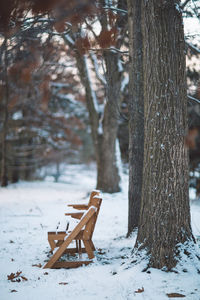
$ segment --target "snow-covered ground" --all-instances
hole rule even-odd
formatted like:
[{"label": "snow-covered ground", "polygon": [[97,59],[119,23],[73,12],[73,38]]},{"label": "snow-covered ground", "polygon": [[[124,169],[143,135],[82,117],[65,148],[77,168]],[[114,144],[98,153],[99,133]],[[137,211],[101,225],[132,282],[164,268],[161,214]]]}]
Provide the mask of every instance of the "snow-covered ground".
[{"label": "snow-covered ground", "polygon": [[[33,300],[37,299],[50,300],[56,299],[75,300],[99,300],[103,299],[116,300],[130,300],[134,299],[157,300],[169,299],[167,294],[178,293],[186,296],[186,300],[200,300],[200,267],[197,260],[184,257],[176,272],[167,273],[156,269],[151,269],[146,272],[142,272],[145,266],[145,262],[132,263],[131,251],[134,245],[135,237],[126,239],[128,205],[127,200],[128,178],[125,174],[122,182],[123,192],[112,195],[103,194],[103,201],[95,229],[93,241],[98,251],[92,265],[75,269],[62,269],[56,270],[39,268],[40,264],[44,266],[49,250],[47,239],[47,231],[55,228],[57,223],[67,210],[67,203],[73,203],[87,201],[89,192],[95,188],[96,174],[94,166],[74,165],[67,165],[65,173],[58,183],[52,182],[50,178],[43,182],[21,182],[0,190],[0,300],[18,299],[23,300]],[[191,209],[193,232],[198,239],[197,250],[200,246],[200,203],[192,200]],[[22,271],[15,280],[19,281],[12,282],[7,276]]]}]

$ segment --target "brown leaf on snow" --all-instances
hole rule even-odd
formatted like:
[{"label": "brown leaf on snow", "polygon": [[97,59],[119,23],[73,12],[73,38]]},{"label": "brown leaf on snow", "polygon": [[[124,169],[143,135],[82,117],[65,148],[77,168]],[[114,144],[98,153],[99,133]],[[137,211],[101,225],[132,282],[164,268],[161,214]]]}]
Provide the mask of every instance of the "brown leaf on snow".
[{"label": "brown leaf on snow", "polygon": [[25,276],[21,276],[21,277],[24,281],[28,281],[28,280]]},{"label": "brown leaf on snow", "polygon": [[41,263],[37,264],[34,264],[31,266],[41,268],[42,267]]},{"label": "brown leaf on snow", "polygon": [[60,282],[59,285],[67,285],[69,283],[65,282]]},{"label": "brown leaf on snow", "polygon": [[142,286],[141,290],[139,287],[139,289],[134,292],[136,293],[140,293],[144,292],[144,288]]},{"label": "brown leaf on snow", "polygon": [[10,275],[7,275],[8,280],[14,281],[15,278],[19,277],[22,272],[23,271],[18,271],[18,273],[17,271],[15,275],[15,273],[11,273]]},{"label": "brown leaf on snow", "polygon": [[9,274],[11,275],[7,275],[8,280],[11,280],[15,278],[15,274],[13,273]]},{"label": "brown leaf on snow", "polygon": [[10,291],[11,293],[16,292],[18,291],[14,289]]},{"label": "brown leaf on snow", "polygon": [[166,296],[167,294],[168,298],[180,298],[187,297],[185,295],[178,293],[167,293]]},{"label": "brown leaf on snow", "polygon": [[19,271],[15,273],[11,273],[10,275],[7,275],[8,280],[10,280],[12,282],[21,282],[21,278],[24,282],[25,281],[29,280],[24,276],[21,275],[22,271]]}]

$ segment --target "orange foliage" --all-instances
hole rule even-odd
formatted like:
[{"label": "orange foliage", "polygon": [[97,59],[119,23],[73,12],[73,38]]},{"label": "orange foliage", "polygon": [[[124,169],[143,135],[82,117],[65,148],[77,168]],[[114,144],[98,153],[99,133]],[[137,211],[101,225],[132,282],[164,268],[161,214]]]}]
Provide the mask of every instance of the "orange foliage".
[{"label": "orange foliage", "polygon": [[118,15],[113,13],[114,12],[110,11],[108,13],[109,23],[111,27],[114,27],[117,19],[118,19]]},{"label": "orange foliage", "polygon": [[10,100],[9,102],[8,109],[11,110],[13,109],[18,102],[19,98],[19,96],[18,95],[14,95]]},{"label": "orange foliage", "polygon": [[29,83],[30,82],[32,77],[32,73],[31,73],[32,71],[30,67],[26,67],[22,69],[21,72],[21,77],[20,75],[21,80],[25,83]]},{"label": "orange foliage", "polygon": [[31,5],[30,3],[30,7],[31,7],[33,13],[36,14],[40,13],[49,12],[56,7],[56,5],[60,2],[62,1],[56,0],[33,0]]},{"label": "orange foliage", "polygon": [[56,22],[54,25],[54,26],[56,30],[56,31],[60,33],[65,31],[65,20],[63,20]]},{"label": "orange foliage", "polygon": [[42,110],[46,112],[48,109],[48,104],[50,100],[50,90],[49,86],[50,76],[47,75],[44,79],[40,85],[40,89],[42,92],[41,102],[41,106]]},{"label": "orange foliage", "polygon": [[71,0],[69,1],[63,0],[15,0],[15,1],[11,0],[0,0],[0,25],[4,31],[8,31],[11,18],[15,22],[20,20],[24,16],[27,11],[31,11],[35,15],[42,13],[52,13],[57,19],[61,21],[67,17],[69,22],[76,23],[80,22],[84,19],[86,15],[90,15],[93,13],[95,6],[93,0]]},{"label": "orange foliage", "polygon": [[197,128],[191,128],[193,129],[189,129],[188,133],[185,139],[185,144],[188,148],[193,150],[196,149],[196,139],[199,134],[199,132]]},{"label": "orange foliage", "polygon": [[114,46],[116,44],[116,40],[117,30],[114,26],[111,30],[107,30],[106,32],[106,30],[102,31],[101,32],[98,38],[98,42],[101,48],[106,48],[112,46]]},{"label": "orange foliage", "polygon": [[88,37],[87,36],[84,38],[80,38],[76,40],[76,48],[78,49],[79,53],[84,54],[89,50],[91,46],[90,47],[90,42]]}]

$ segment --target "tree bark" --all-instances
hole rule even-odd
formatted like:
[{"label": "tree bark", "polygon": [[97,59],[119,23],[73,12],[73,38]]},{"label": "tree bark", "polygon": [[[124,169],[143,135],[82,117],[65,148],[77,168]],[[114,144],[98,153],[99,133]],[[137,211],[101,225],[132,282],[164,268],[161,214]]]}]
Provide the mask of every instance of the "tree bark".
[{"label": "tree bark", "polygon": [[8,184],[7,164],[7,140],[8,120],[8,110],[9,90],[9,86],[7,70],[8,66],[8,56],[7,41],[7,37],[5,37],[5,49],[4,68],[4,74],[5,78],[4,89],[4,95],[3,99],[4,101],[3,105],[4,109],[3,120],[2,139],[2,151],[1,170],[1,185],[2,187],[6,187]]},{"label": "tree bark", "polygon": [[141,201],[142,181],[143,166],[144,144],[144,106],[143,83],[143,57],[141,19],[141,0],[128,0],[128,9],[129,31],[129,51],[130,55],[129,70],[129,131],[129,199],[128,222],[128,236],[138,227]]},{"label": "tree bark", "polygon": [[143,177],[142,196],[140,220],[137,240],[136,245],[140,249],[145,248],[150,256],[149,265],[156,268],[166,267],[170,269],[176,265],[178,252],[178,244],[183,243],[192,239],[192,235],[190,223],[190,217],[188,187],[188,152],[184,144],[184,141],[187,130],[187,106],[184,43],[182,16],[178,5],[180,1],[149,0],[149,1],[142,0],[142,23],[143,45],[144,102],[144,160]]}]

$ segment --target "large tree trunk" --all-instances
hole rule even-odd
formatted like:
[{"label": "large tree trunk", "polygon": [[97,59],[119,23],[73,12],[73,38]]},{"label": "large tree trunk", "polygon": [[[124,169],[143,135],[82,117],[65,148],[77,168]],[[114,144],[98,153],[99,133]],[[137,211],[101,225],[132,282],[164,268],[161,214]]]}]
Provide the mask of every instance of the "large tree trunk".
[{"label": "large tree trunk", "polygon": [[187,113],[184,38],[182,21],[182,17],[177,4],[179,1],[150,0],[148,1],[142,0],[143,63],[144,81],[144,157],[143,180],[141,210],[139,228],[136,246],[147,249],[150,256],[149,266],[159,268],[166,267],[170,269],[176,265],[176,261],[178,250],[178,244],[183,243],[192,238],[190,219],[188,188],[188,153],[184,143],[184,137],[187,131]]},{"label": "large tree trunk", "polygon": [[141,0],[128,0],[129,31],[129,48],[130,54],[129,89],[129,129],[129,202],[128,225],[128,236],[138,227],[141,201],[142,181],[143,163],[144,141],[144,106],[143,83],[143,72],[142,65],[143,61],[141,18]]}]

